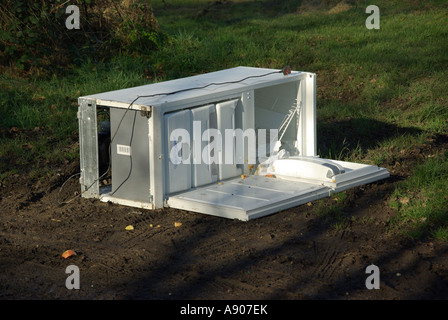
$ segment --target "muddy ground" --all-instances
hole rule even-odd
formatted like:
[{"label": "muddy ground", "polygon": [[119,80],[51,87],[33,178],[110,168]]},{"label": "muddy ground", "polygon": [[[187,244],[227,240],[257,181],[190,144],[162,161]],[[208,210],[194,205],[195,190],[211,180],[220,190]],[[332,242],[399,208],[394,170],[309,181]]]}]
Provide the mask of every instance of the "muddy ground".
[{"label": "muddy ground", "polygon": [[[54,168],[55,176],[39,180],[30,180],[25,173],[5,180],[0,188],[0,299],[150,299],[255,299],[278,300],[333,299],[448,299],[448,244],[428,239],[416,241],[388,231],[388,220],[397,213],[388,204],[392,192],[399,181],[406,178],[413,164],[436,148],[447,149],[448,139],[435,140],[424,149],[409,152],[407,161],[386,164],[392,175],[386,180],[349,190],[343,206],[346,224],[341,228],[334,228],[334,222],[318,214],[318,207],[334,205],[335,199],[330,198],[317,201],[248,222],[231,220],[173,209],[151,211],[103,203],[96,200],[78,198],[67,205],[58,205],[57,198],[61,185],[70,175],[79,171],[79,163],[68,163]],[[66,286],[66,267],[72,264],[78,266],[80,273],[80,289],[68,290]],[[372,263],[380,269],[380,289],[368,290],[365,285],[367,268]],[[76,176],[66,184],[60,194],[62,199],[67,199],[80,190]],[[77,254],[66,259],[61,256],[66,249],[73,249]],[[131,224],[135,230],[125,230]]]}]

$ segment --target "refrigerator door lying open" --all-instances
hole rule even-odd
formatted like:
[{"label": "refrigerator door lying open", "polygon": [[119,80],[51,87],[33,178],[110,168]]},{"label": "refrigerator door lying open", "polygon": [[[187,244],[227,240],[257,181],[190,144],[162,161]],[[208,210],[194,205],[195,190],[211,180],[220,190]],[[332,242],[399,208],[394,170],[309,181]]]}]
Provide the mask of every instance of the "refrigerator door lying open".
[{"label": "refrigerator door lying open", "polygon": [[375,166],[355,163],[323,159],[316,157],[292,157],[274,161],[272,170],[266,175],[255,175],[243,176],[211,184],[170,196],[167,203],[170,207],[228,218],[243,220],[248,220],[268,215],[274,213],[315,200],[329,196],[334,193],[386,178],[390,175],[386,169]]}]

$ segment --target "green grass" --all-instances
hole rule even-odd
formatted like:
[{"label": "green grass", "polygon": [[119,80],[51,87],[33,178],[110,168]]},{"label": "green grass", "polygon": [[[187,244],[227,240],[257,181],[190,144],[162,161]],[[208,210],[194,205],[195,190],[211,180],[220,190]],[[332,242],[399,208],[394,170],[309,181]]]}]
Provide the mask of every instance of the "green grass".
[{"label": "green grass", "polygon": [[391,222],[392,227],[400,230],[411,237],[418,238],[431,236],[439,239],[448,240],[448,178],[448,150],[441,154],[435,155],[416,167],[409,178],[397,187],[391,197],[390,206],[396,209],[398,214]]},{"label": "green grass", "polygon": [[[59,164],[78,158],[76,104],[78,96],[134,86],[242,65],[269,68],[281,68],[288,63],[293,69],[317,73],[318,152],[321,157],[389,166],[404,160],[402,153],[417,147],[424,147],[435,135],[448,135],[448,25],[447,21],[448,5],[447,1],[358,1],[358,5],[336,13],[330,10],[340,1],[326,1],[327,5],[298,10],[301,1],[260,1],[236,0],[219,4],[205,0],[157,0],[151,2],[163,32],[168,35],[168,41],[156,51],[141,57],[117,56],[111,61],[87,61],[64,74],[56,75],[50,79],[19,78],[5,71],[0,77],[0,180],[29,167],[34,178],[47,173],[36,168],[50,162]],[[410,168],[410,177],[400,183],[391,198],[390,205],[397,210],[397,217],[390,221],[390,228],[407,230],[407,234],[414,237],[429,236],[447,240],[448,228],[445,220],[447,203],[444,190],[448,190],[446,183],[446,154],[442,152],[433,157],[420,159],[416,167]],[[375,4],[381,9],[381,30],[368,30],[365,26],[366,15],[365,10],[368,4]],[[344,208],[336,206],[327,214],[335,216]],[[399,200],[407,197],[410,201],[405,205]],[[10,130],[18,130],[11,137]]]},{"label": "green grass", "polygon": [[[4,128],[0,132],[0,171],[4,177],[15,173],[18,168],[36,173],[36,168],[43,165],[48,166],[64,164],[66,160],[72,161],[80,157],[77,143],[78,125],[77,115],[78,107],[77,100],[79,96],[140,85],[148,82],[144,75],[144,70],[147,66],[146,59],[138,60],[125,57],[121,57],[106,63],[98,63],[88,62],[64,76],[54,76],[50,79],[18,79],[5,74],[0,76],[0,128]],[[45,173],[45,169],[37,171]]]}]

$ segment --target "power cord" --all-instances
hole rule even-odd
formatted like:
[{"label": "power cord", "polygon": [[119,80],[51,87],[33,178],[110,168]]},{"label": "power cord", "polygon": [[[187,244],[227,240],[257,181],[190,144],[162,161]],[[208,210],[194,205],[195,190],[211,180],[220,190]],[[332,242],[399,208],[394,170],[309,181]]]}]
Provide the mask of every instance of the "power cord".
[{"label": "power cord", "polygon": [[68,179],[67,178],[60,188],[58,193],[57,200],[59,205],[66,204],[70,203],[71,202],[77,198],[81,195],[79,194],[71,199],[67,201],[63,202],[60,201],[60,194],[65,184],[72,178],[76,176],[81,174],[81,172],[71,175]]}]

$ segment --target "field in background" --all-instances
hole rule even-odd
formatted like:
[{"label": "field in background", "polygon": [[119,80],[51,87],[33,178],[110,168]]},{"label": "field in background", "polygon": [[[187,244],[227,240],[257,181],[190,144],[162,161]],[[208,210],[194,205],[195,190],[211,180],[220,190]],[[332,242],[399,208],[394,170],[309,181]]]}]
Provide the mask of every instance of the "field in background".
[{"label": "field in background", "polygon": [[[157,50],[138,55],[117,55],[109,60],[91,58],[64,72],[45,78],[19,76],[12,69],[4,68],[0,78],[0,185],[6,189],[11,181],[24,174],[33,182],[49,180],[59,173],[58,169],[78,160],[78,123],[76,117],[78,96],[118,89],[228,68],[240,65],[270,68],[281,68],[288,63],[294,70],[315,72],[317,76],[318,151],[321,157],[369,163],[387,167],[399,181],[387,205],[396,211],[396,216],[388,222],[388,231],[403,232],[414,238],[434,237],[448,241],[448,152],[445,148],[448,138],[448,6],[447,1],[270,1],[237,1],[162,0],[150,2],[162,31],[168,37]],[[339,195],[332,203],[322,199],[320,215],[332,218],[337,228],[343,228],[348,218],[344,216],[344,196]],[[367,4],[376,4],[381,10],[380,30],[368,30],[365,26]]]}]

